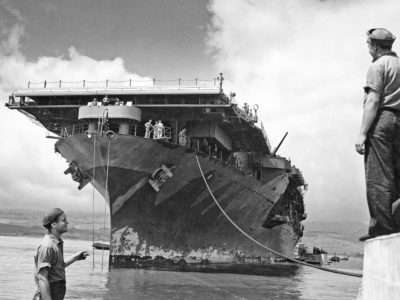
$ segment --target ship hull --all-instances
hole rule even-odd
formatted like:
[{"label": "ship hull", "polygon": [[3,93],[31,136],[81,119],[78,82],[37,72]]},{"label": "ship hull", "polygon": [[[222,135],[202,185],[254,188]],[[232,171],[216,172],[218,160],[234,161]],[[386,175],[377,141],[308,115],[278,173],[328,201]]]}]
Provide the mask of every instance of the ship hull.
[{"label": "ship hull", "polygon": [[[200,271],[223,271],[241,273],[262,273],[266,271],[253,266],[262,266],[271,261],[271,254],[241,234],[218,208],[206,188],[193,152],[187,148],[158,141],[132,136],[113,135],[112,137],[98,136],[75,135],[59,140],[56,145],[56,150],[70,162],[78,166],[80,181],[90,181],[104,197],[110,207],[111,225],[110,252],[110,267],[149,268]],[[217,159],[206,156],[199,156],[200,165],[216,198],[224,210],[237,225],[255,239],[267,246],[290,257],[299,235],[293,220],[270,229],[263,227],[273,208],[288,192],[290,180],[287,170],[278,166],[269,169],[269,181],[262,182],[230,165]]]}]

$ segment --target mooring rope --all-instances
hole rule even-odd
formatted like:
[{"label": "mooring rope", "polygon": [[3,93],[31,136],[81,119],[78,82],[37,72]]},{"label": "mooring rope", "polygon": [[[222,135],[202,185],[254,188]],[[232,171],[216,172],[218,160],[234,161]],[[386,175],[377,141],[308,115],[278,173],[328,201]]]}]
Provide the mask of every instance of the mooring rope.
[{"label": "mooring rope", "polygon": [[[95,187],[94,185],[95,179],[96,153],[96,134],[94,134],[93,137],[93,161],[92,180],[92,233],[91,231],[92,237],[92,246],[94,243],[95,228],[94,222],[95,224]],[[92,271],[94,270],[95,264],[95,251],[93,247],[92,248]]]},{"label": "mooring rope", "polygon": [[216,205],[221,212],[232,225],[241,233],[247,238],[254,243],[265,249],[270,252],[291,262],[328,272],[345,275],[355,277],[362,277],[362,274],[334,269],[327,268],[314,265],[295,259],[289,257],[279,252],[268,247],[252,237],[233,221],[221,206],[215,197],[206,179],[201,166],[199,159],[197,155],[195,155],[196,160],[201,176],[210,195],[214,201]]},{"label": "mooring rope", "polygon": [[[98,118],[98,126],[96,131],[93,135],[93,159],[92,182],[92,233],[91,231],[92,239],[92,272],[95,267],[95,247],[93,246],[95,242],[95,184],[94,186],[96,171],[95,173],[96,163],[96,136],[103,136],[103,125],[104,127],[106,117],[105,112],[107,112],[107,108],[103,113],[103,116]],[[105,185],[106,195],[108,195],[108,176],[109,162],[110,144],[111,136],[107,136],[109,137],[107,149],[107,159],[106,174]],[[106,204],[105,202],[103,222],[103,229],[105,233]],[[101,259],[101,269],[103,272],[104,258],[104,250],[103,248]]]},{"label": "mooring rope", "polygon": [[[108,189],[109,169],[110,156],[111,138],[113,137],[109,136],[108,136],[107,155],[106,175],[105,182],[105,194],[107,198],[108,196]],[[103,231],[105,234],[106,230],[106,217],[107,199],[105,199],[104,207],[103,224]],[[103,272],[104,256],[104,249],[102,249],[101,265],[101,269]]]}]

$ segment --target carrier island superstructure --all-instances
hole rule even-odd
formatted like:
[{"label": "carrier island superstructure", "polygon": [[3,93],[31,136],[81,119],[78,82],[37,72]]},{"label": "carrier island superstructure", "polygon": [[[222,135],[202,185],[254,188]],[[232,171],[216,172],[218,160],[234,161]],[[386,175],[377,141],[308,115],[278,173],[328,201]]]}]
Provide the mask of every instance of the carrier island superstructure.
[{"label": "carrier island superstructure", "polygon": [[104,198],[109,206],[111,220],[110,267],[139,267],[175,264],[222,267],[228,265],[263,265],[271,261],[271,254],[244,237],[224,216],[207,190],[200,172],[201,168],[213,194],[223,209],[240,228],[265,245],[290,256],[303,231],[302,220],[306,217],[303,201],[303,192],[306,185],[301,172],[286,159],[277,155],[271,148],[264,130],[257,126],[257,107],[237,106],[234,94],[226,95],[222,86],[222,74],[210,81],[185,81],[180,79],[173,83],[154,80],[139,82],[129,80],[125,82],[97,82],[83,81],[78,83],[56,82],[29,83],[27,88],[15,91],[9,96],[8,108],[17,110],[45,127],[56,140],[55,150],[65,158],[68,164],[65,174],[70,174],[80,190],[90,182]]}]

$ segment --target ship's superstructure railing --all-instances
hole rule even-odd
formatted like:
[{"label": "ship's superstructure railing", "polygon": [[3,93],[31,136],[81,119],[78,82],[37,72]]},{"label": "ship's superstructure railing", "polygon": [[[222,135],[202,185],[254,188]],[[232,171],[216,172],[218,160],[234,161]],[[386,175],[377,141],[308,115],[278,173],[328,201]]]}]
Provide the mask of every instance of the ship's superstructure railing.
[{"label": "ship's superstructure railing", "polygon": [[[60,137],[64,138],[72,136],[79,134],[93,135],[97,135],[118,134],[118,132],[110,129],[108,125],[98,125],[95,131],[91,132],[88,123],[83,123],[79,124],[73,124],[69,127],[65,127],[61,128],[59,133]],[[172,137],[172,128],[168,126],[165,126],[156,130],[153,128],[150,129],[147,136],[146,135],[146,127],[138,124],[132,124],[129,129],[128,135],[145,137],[145,138],[159,140],[170,140]]]},{"label": "ship's superstructure railing", "polygon": [[[261,139],[256,139],[249,135],[242,134],[243,129],[254,133],[254,137],[261,137],[254,128],[258,120],[257,115],[258,105],[251,107],[246,103],[240,107],[235,100],[235,94],[226,95],[222,90],[223,76],[221,72],[217,77],[210,80],[195,79],[191,80],[161,80],[149,78],[119,81],[106,80],[98,81],[45,81],[28,83],[28,88],[14,91],[10,96],[7,105],[10,109],[17,109],[43,124],[48,130],[62,137],[66,137],[78,133],[87,131],[88,135],[98,134],[98,128],[103,132],[109,130],[103,130],[102,126],[97,125],[99,119],[104,119],[112,132],[122,135],[132,135],[155,139],[163,139],[175,144],[188,145],[197,151],[205,143],[217,144],[227,152],[232,151],[232,140],[235,141],[234,149],[241,150],[258,149],[265,152],[269,151]],[[212,132],[207,133],[206,140],[196,139],[196,134],[204,138],[204,134],[198,127],[221,122],[237,124],[241,129],[236,130],[236,125],[232,129],[215,127],[218,133]],[[186,126],[189,130],[199,130],[195,135],[192,131],[190,137],[186,137],[184,133]],[[214,151],[214,146],[209,149],[205,149],[210,155],[218,152],[217,157],[222,156],[221,151]],[[80,124],[87,122],[88,127],[83,129],[72,124]],[[197,122],[188,123],[189,119]],[[144,129],[137,127],[145,125]]]},{"label": "ship's superstructure railing", "polygon": [[250,106],[246,103],[245,102],[242,108],[241,106],[241,108],[235,105],[232,106],[233,110],[236,112],[237,116],[247,121],[247,122],[256,123],[258,122],[258,114],[257,116],[258,108],[259,108],[257,104],[252,107],[254,108],[250,108]]},{"label": "ship's superstructure railing", "polygon": [[213,89],[218,88],[222,89],[223,76],[221,75],[210,80],[199,79],[197,78],[189,80],[180,78],[171,80],[162,80],[154,78],[135,79],[119,80],[121,81],[109,80],[93,81],[89,80],[71,81],[64,81],[60,80],[56,81],[47,81],[47,80],[36,82],[32,81],[28,81],[27,85],[27,89],[42,90],[63,90],[86,89],[156,89],[202,89]]},{"label": "ship's superstructure railing", "polygon": [[64,138],[78,134],[87,134],[88,130],[88,125],[87,123],[85,124],[74,124],[70,127],[65,127],[61,128],[60,132],[60,136]]}]

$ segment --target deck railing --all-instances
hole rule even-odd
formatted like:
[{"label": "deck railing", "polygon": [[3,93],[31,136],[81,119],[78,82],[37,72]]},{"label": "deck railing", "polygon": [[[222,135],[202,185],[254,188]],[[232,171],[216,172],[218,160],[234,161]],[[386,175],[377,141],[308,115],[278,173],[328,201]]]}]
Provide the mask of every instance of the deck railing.
[{"label": "deck railing", "polygon": [[[131,124],[128,135],[137,136],[141,136],[145,138],[159,140],[170,140],[172,137],[172,128],[167,126],[159,129],[161,131],[157,134],[154,133],[154,129],[151,129],[148,136],[146,138],[146,133],[145,126],[137,124],[135,125]],[[60,129],[60,136],[64,138],[78,134],[99,135],[105,135],[113,132],[104,128],[99,129],[97,123],[95,132],[88,132],[89,126],[86,122],[85,124],[74,124],[69,127],[64,127]]]},{"label": "deck railing", "polygon": [[76,134],[80,134],[87,133],[88,129],[88,124],[73,124],[72,127],[65,127],[61,128],[60,132],[60,136],[62,137],[66,137],[75,135]]},{"label": "deck railing", "polygon": [[180,78],[172,80],[160,80],[155,78],[141,79],[132,79],[117,81],[110,80],[94,81],[85,80],[77,81],[46,81],[48,80],[38,82],[28,81],[27,86],[28,89],[98,89],[148,89],[173,88],[175,89],[186,88],[209,89],[222,88],[223,77],[221,73],[219,76],[210,80],[205,80],[196,78],[191,80],[182,79]]}]

